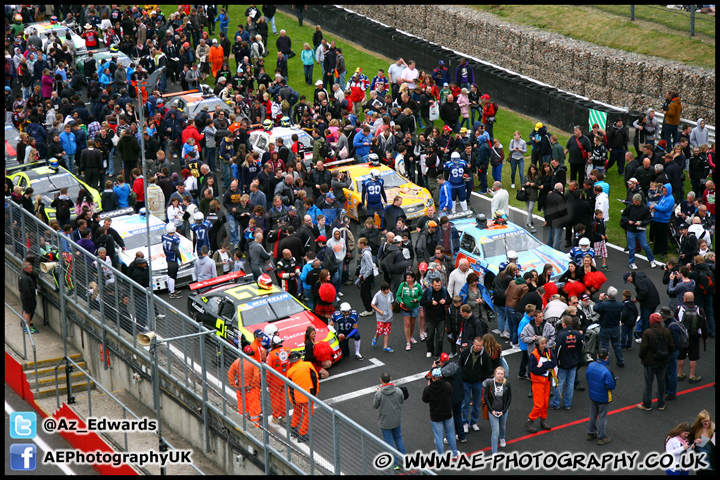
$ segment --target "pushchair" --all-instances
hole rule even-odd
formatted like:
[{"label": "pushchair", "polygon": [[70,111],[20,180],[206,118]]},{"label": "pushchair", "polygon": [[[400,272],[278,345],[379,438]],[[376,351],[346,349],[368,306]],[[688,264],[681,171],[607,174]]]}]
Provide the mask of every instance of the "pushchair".
[{"label": "pushchair", "polygon": [[674,247],[679,253],[680,249],[680,245],[681,235],[679,231],[678,226],[679,222],[682,221],[675,213],[675,209],[673,209],[669,223],[670,237],[673,241],[669,244]]},{"label": "pushchair", "polygon": [[595,323],[588,327],[585,333],[585,340],[584,347],[582,353],[586,355],[586,359],[588,364],[593,362],[597,356],[600,349],[599,337],[600,325]]}]

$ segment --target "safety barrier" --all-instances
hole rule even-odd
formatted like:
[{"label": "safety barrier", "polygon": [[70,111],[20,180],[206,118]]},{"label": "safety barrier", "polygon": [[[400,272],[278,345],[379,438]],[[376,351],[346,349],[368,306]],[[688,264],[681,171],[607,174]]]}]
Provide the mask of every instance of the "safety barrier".
[{"label": "safety barrier", "polygon": [[[208,332],[207,328],[141,286],[116,269],[98,261],[96,257],[60,233],[55,231],[12,201],[5,201],[5,252],[19,264],[30,255],[36,268],[44,266],[41,284],[58,292],[57,304],[64,322],[71,321],[86,331],[94,330],[104,351],[111,345],[127,350],[131,355],[118,355],[119,360],[129,363],[128,356],[149,364],[157,360],[158,374],[149,378],[158,394],[162,384],[163,395],[189,396],[202,405],[205,451],[209,453],[211,436],[221,432],[224,440],[228,433],[226,423],[245,434],[264,454],[265,474],[271,473],[269,455],[274,455],[299,474],[395,474],[393,469],[375,470],[372,461],[380,453],[400,454],[377,436],[305,391],[313,415],[309,416],[307,442],[300,442],[291,434],[290,421],[292,414],[291,390],[302,389],[267,365],[257,363],[235,347],[212,335],[189,335]],[[228,383],[228,369],[238,357],[258,368],[261,382],[259,399],[261,414],[258,421],[240,413],[247,412],[257,393],[241,390],[238,403],[234,386]],[[286,401],[283,411],[284,425],[271,422],[271,413],[280,396]],[[138,342],[138,334],[149,331],[156,333],[154,353],[147,342]],[[273,399],[268,391],[269,377],[282,386]],[[51,265],[43,255],[56,249],[55,265]],[[405,473],[434,474],[425,469]],[[64,339],[69,342],[70,337],[66,332]]]},{"label": "safety barrier", "polygon": [[27,323],[24,318],[9,305],[5,301],[5,307],[7,308],[20,319],[23,339],[23,359],[27,361],[27,356],[26,335],[29,336],[33,354],[33,359],[35,382],[35,392],[39,392],[38,372],[37,351],[35,343],[33,338],[33,334],[29,331]]}]

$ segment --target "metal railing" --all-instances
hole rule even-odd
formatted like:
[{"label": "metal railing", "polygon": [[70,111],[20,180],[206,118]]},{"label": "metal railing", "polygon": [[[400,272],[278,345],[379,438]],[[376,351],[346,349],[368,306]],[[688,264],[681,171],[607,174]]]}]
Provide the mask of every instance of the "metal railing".
[{"label": "metal railing", "polygon": [[36,346],[31,332],[27,323],[24,318],[9,305],[6,301],[4,306],[20,319],[23,339],[23,359],[27,361],[27,356],[26,335],[29,336],[33,354],[33,359],[35,379],[35,392],[39,392],[39,379]]},{"label": "metal railing", "polygon": [[[682,31],[683,27],[686,29],[691,37],[695,36],[696,30],[700,33],[708,36],[714,39],[714,28],[715,18],[709,15],[706,15],[699,12],[696,5],[672,5],[676,8],[669,8],[665,6],[640,4],[642,5],[629,5],[629,18],[632,22],[637,19],[655,23],[670,28]],[[682,17],[688,20],[685,28],[682,22],[675,22],[675,24],[656,18],[658,14],[661,18]],[[615,13],[618,7],[613,5],[612,7],[597,5],[592,5],[594,8]],[[698,29],[696,29],[696,22],[700,21]]]},{"label": "metal railing", "polygon": [[[104,387],[75,361],[67,356],[60,360],[54,369],[56,387],[55,391],[57,408],[60,408],[59,381],[58,369],[65,364],[68,404],[75,403],[75,399],[72,395],[72,377],[71,373],[76,369],[82,373],[88,379],[87,384],[88,416],[92,418],[92,400],[91,389],[93,384],[100,389],[122,408],[123,415],[123,419],[127,419],[128,412],[134,418],[140,422],[142,419]],[[128,452],[128,442],[127,431],[124,431],[124,451]],[[168,448],[176,450],[164,437],[162,441]],[[192,468],[202,475],[206,474],[193,464],[190,464]],[[153,433],[160,438],[158,431]]]},{"label": "metal railing", "polygon": [[[21,260],[32,254],[38,267],[48,244],[59,250],[58,265],[46,275],[59,292],[60,311],[63,318],[82,324],[66,313],[71,304],[82,313],[84,319],[99,329],[99,340],[106,352],[108,339],[121,344],[148,363],[153,362],[149,346],[138,345],[137,334],[149,330],[155,332],[158,342],[177,337],[185,338],[155,347],[160,375],[151,382],[169,381],[181,392],[195,398],[203,407],[205,449],[209,451],[211,430],[227,436],[224,421],[243,432],[265,455],[265,474],[271,473],[269,457],[272,453],[299,474],[395,474],[393,469],[375,470],[372,463],[375,456],[386,452],[398,457],[403,456],[377,436],[307,392],[303,392],[315,412],[309,417],[308,442],[300,442],[292,435],[290,420],[292,414],[291,389],[300,390],[298,386],[264,363],[259,365],[234,346],[214,335],[186,336],[209,330],[157,296],[151,304],[152,290],[141,286],[113,267],[98,263],[96,257],[63,235],[53,230],[12,201],[6,201],[5,232],[6,254]],[[234,386],[228,384],[228,369],[238,357],[258,368],[261,378],[260,401],[262,418],[256,424],[243,415],[252,400],[244,390],[237,396]],[[275,378],[269,382],[282,385],[284,425],[270,421],[274,404],[282,403],[277,386],[272,396],[268,390],[268,378]],[[406,473],[433,474],[427,470],[414,470]],[[348,452],[355,452],[356,456],[347,461]],[[206,361],[203,349],[210,361]]]}]

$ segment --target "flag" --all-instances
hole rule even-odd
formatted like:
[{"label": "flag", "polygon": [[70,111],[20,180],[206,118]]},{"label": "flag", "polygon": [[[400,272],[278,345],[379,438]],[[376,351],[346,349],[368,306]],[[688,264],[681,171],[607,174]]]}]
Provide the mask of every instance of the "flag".
[{"label": "flag", "polygon": [[605,112],[593,109],[589,109],[588,130],[592,130],[592,125],[596,123],[599,125],[599,128],[605,130],[607,122],[607,112]]}]

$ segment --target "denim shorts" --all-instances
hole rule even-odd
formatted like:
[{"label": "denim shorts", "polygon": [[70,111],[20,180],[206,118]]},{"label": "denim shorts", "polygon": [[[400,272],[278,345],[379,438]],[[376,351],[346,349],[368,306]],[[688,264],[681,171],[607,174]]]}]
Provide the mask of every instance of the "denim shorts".
[{"label": "denim shorts", "polygon": [[405,311],[401,309],[401,315],[404,317],[408,317],[418,318],[419,314],[419,307],[415,307],[407,311]]}]

